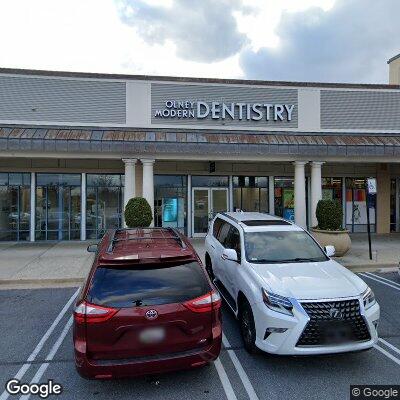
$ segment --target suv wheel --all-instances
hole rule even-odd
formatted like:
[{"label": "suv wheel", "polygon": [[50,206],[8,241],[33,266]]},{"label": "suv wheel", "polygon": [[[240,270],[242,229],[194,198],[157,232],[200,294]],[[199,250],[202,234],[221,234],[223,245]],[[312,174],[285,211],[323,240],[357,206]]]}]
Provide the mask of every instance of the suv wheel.
[{"label": "suv wheel", "polygon": [[256,336],[256,332],[253,314],[251,308],[250,304],[245,300],[242,304],[240,313],[239,322],[240,326],[241,334],[244,344],[246,351],[252,354],[257,353],[258,350],[255,344]]},{"label": "suv wheel", "polygon": [[205,265],[206,271],[207,273],[212,282],[214,281],[215,277],[213,271],[211,260],[209,255],[207,254],[205,258],[205,262],[206,266]]}]

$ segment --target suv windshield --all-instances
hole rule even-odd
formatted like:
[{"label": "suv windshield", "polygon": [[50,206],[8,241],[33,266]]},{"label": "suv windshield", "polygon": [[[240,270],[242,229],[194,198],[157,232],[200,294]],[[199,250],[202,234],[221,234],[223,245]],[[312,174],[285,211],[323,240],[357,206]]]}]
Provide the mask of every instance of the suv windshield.
[{"label": "suv windshield", "polygon": [[157,305],[183,302],[203,295],[211,290],[203,272],[200,266],[197,262],[191,262],[172,265],[154,265],[136,266],[120,268],[101,266],[97,269],[94,275],[87,299],[90,303],[100,305],[119,308]]},{"label": "suv windshield", "polygon": [[328,258],[315,242],[306,232],[300,231],[266,231],[264,232],[246,232],[244,236],[246,258],[248,262],[255,263],[282,263],[299,262],[326,261]]}]

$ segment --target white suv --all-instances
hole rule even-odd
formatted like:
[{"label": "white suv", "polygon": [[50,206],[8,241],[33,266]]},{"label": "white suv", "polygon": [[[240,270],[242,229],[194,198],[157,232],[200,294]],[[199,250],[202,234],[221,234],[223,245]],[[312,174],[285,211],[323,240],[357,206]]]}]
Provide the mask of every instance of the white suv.
[{"label": "white suv", "polygon": [[217,214],[211,224],[206,239],[206,269],[224,299],[239,320],[243,342],[249,353],[260,349],[269,353],[293,355],[320,354],[364,350],[372,347],[378,340],[377,331],[380,309],[372,291],[363,280],[330,258],[334,253],[334,246],[328,246],[323,250],[306,231],[288,221],[267,214],[243,212]]}]

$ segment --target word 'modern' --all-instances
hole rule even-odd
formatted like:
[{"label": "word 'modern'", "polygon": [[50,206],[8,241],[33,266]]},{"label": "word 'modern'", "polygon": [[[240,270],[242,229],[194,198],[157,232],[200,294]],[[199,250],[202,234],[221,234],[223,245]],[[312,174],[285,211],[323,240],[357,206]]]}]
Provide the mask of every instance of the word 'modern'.
[{"label": "word 'modern'", "polygon": [[165,108],[155,110],[154,117],[163,118],[191,118],[204,119],[208,117],[214,120],[223,120],[227,119],[236,120],[261,121],[259,120],[274,121],[291,121],[295,105],[291,104],[252,103],[237,102],[227,103],[212,101],[213,102],[181,100],[167,100],[165,103]]}]

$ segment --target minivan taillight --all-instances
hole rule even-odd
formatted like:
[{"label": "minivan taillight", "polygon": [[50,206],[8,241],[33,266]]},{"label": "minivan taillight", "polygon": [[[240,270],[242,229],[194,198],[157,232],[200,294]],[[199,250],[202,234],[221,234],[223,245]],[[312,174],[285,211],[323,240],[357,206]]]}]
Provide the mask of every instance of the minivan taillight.
[{"label": "minivan taillight", "polygon": [[97,323],[104,322],[108,320],[117,313],[118,309],[100,306],[96,305],[83,301],[75,307],[74,312],[74,318],[75,322],[80,323],[86,322],[87,323]]},{"label": "minivan taillight", "polygon": [[218,292],[213,291],[192,300],[186,301],[183,305],[190,310],[197,313],[211,312],[213,310],[218,310],[221,306],[221,298]]}]

